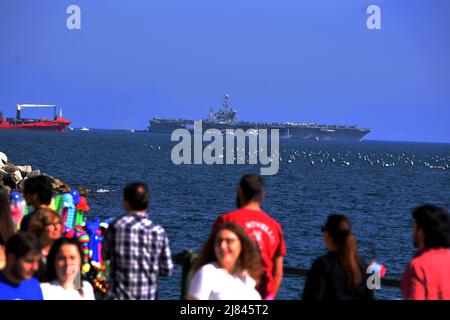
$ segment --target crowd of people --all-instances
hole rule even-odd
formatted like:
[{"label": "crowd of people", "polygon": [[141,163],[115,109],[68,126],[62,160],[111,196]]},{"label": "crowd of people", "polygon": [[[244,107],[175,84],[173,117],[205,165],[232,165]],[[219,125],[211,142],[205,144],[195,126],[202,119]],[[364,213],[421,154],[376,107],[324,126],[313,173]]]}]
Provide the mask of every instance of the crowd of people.
[{"label": "crowd of people", "polygon": [[[28,178],[24,184],[23,196],[27,204],[28,212],[18,218],[12,211],[12,196],[4,190],[0,190],[0,299],[65,300],[121,299],[132,300],[149,300],[158,298],[157,282],[159,276],[170,276],[174,270],[168,235],[162,226],[153,222],[147,212],[149,205],[149,190],[144,183],[130,183],[123,189],[123,206],[126,214],[108,223],[90,223],[83,220],[82,215],[74,217],[72,201],[82,210],[83,198],[75,191],[56,200],[49,180],[44,175]],[[260,175],[245,175],[240,179],[236,199],[237,210],[219,216],[211,228],[210,234],[192,265],[187,300],[272,300],[276,298],[283,278],[283,259],[287,252],[281,225],[260,207],[265,196],[265,184]],[[367,272],[369,265],[358,253],[357,241],[348,218],[343,214],[331,213],[321,229],[327,253],[313,261],[306,279],[301,299],[306,300],[375,300],[375,289],[367,284],[371,273]],[[429,300],[450,300],[450,218],[445,209],[432,205],[423,205],[413,210],[413,241],[418,250],[405,269],[400,288],[405,299]]]}]

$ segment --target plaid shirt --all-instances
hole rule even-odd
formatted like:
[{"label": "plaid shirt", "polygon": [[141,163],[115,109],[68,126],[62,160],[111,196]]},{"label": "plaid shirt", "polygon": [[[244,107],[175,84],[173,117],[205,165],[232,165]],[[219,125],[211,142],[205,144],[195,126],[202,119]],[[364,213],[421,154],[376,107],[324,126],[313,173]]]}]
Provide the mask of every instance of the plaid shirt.
[{"label": "plaid shirt", "polygon": [[169,241],[164,229],[160,226],[155,224],[145,215],[139,215],[134,213],[130,213],[118,219],[111,223],[105,236],[103,244],[103,257],[110,260],[110,287],[106,295],[106,299],[141,300],[156,300],[157,282],[157,276],[170,276],[172,272],[173,266],[169,245]]}]

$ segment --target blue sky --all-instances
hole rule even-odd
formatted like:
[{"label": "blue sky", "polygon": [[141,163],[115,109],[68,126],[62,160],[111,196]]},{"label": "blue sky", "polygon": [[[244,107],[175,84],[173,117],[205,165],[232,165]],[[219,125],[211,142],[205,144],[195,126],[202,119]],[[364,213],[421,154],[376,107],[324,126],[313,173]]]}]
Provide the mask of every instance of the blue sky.
[{"label": "blue sky", "polygon": [[[100,128],[144,129],[152,116],[195,118],[205,118],[210,107],[219,107],[224,94],[229,92],[231,105],[238,110],[238,118],[244,120],[354,124],[374,130],[366,139],[443,142],[450,141],[450,0],[281,0],[95,0],[0,0],[0,108],[6,116],[14,116],[16,103],[54,103],[63,107],[65,117],[73,121],[73,125]],[[371,3],[381,7],[381,30],[368,30],[366,26],[366,9]],[[73,3],[81,8],[81,30],[68,30],[66,26],[66,8]],[[52,114],[48,112],[25,110],[27,116]]]}]

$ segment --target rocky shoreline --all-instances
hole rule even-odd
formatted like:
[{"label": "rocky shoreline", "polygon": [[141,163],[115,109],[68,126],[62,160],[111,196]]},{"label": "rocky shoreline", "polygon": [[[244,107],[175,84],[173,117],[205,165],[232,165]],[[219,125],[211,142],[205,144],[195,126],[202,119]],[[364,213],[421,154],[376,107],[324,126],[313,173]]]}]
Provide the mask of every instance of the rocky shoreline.
[{"label": "rocky shoreline", "polygon": [[71,189],[69,185],[59,179],[53,177],[44,173],[39,170],[33,170],[30,165],[16,165],[11,162],[9,162],[6,154],[0,151],[0,186],[10,192],[16,191],[23,192],[24,182],[28,179],[34,176],[41,175],[47,176],[50,180],[54,192],[58,193],[62,193],[67,192]]}]

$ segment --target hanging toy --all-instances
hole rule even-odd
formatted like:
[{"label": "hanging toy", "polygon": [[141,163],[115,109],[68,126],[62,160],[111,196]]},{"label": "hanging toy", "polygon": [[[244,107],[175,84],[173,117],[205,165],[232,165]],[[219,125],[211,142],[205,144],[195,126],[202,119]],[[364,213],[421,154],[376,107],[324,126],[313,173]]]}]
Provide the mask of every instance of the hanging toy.
[{"label": "hanging toy", "polygon": [[369,266],[368,269],[369,270],[372,272],[378,273],[381,276],[379,277],[383,277],[386,275],[387,271],[386,267],[382,264],[379,263],[375,260],[373,260]]},{"label": "hanging toy", "polygon": [[107,294],[105,293],[107,292],[109,287],[109,283],[107,281],[103,276],[100,275],[98,276],[92,280],[92,283],[94,290],[98,291],[103,294]]},{"label": "hanging toy", "polygon": [[84,212],[86,212],[90,210],[90,207],[88,206],[86,197],[82,196],[79,196],[79,201],[77,205],[76,203],[76,214],[75,225],[84,225]]},{"label": "hanging toy", "polygon": [[77,210],[76,213],[75,222],[75,226],[82,226],[83,224],[84,219],[83,212],[79,210]]},{"label": "hanging toy", "polygon": [[61,216],[62,212],[62,195],[59,194],[54,197],[54,211],[60,214]]},{"label": "hanging toy", "polygon": [[49,203],[48,208],[56,212],[57,212],[55,204],[55,196],[52,196],[50,204]]},{"label": "hanging toy", "polygon": [[62,195],[62,216],[64,227],[67,230],[73,229],[75,217],[75,204],[74,204],[72,195],[70,193],[66,193]]},{"label": "hanging toy", "polygon": [[94,290],[103,294],[105,294],[107,291],[109,287],[108,277],[109,269],[108,264],[109,266],[109,261],[104,265],[103,265],[96,270],[97,272],[95,276],[92,280],[92,284],[94,288]]},{"label": "hanging toy", "polygon": [[69,193],[71,194],[75,205],[79,204],[80,202],[80,194],[78,190],[75,189],[71,189]]},{"label": "hanging toy", "polygon": [[102,238],[101,233],[99,230],[100,221],[98,217],[93,222],[89,221],[86,225],[86,229],[90,237],[89,250],[90,252],[91,264],[97,268],[101,267],[103,265],[103,261],[101,257],[101,253],[103,237]]},{"label": "hanging toy", "polygon": [[89,248],[90,238],[89,236],[83,228],[82,226],[75,226],[74,230],[76,231],[77,235],[77,237],[82,247],[83,259],[82,271],[85,275],[86,274],[90,271],[90,263]]},{"label": "hanging toy", "polygon": [[379,273],[380,277],[384,277],[387,272],[387,268],[384,265],[377,262],[376,246],[376,242],[372,242],[372,249],[371,247],[372,255],[373,259],[368,268],[369,271],[371,272]]},{"label": "hanging toy", "polygon": [[10,197],[11,201],[11,205],[10,206],[13,220],[18,231],[20,228],[20,224],[23,218],[26,214],[28,210],[26,203],[22,196],[20,192],[12,192]]}]

